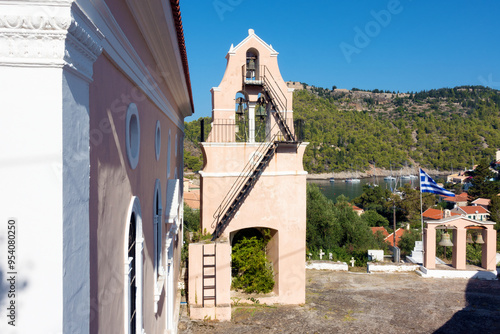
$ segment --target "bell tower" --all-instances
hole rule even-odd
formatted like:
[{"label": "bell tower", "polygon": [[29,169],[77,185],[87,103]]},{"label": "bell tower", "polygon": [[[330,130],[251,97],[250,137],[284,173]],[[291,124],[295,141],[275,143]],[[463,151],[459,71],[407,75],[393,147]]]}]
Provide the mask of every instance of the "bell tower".
[{"label": "bell tower", "polygon": [[[206,141],[201,143],[205,166],[200,172],[201,198],[201,229],[212,234],[213,250],[209,255],[218,258],[213,273],[215,284],[206,284],[216,292],[206,291],[207,295],[213,296],[216,310],[223,296],[228,296],[231,282],[230,269],[230,247],[242,232],[250,230],[257,234],[264,229],[269,230],[271,238],[267,246],[267,257],[272,264],[275,283],[273,293],[260,300],[264,303],[300,304],[305,302],[305,259],[306,215],[306,174],[302,161],[306,145],[295,135],[292,105],[293,99],[293,89],[288,88],[280,73],[277,60],[278,52],[249,29],[247,37],[236,46],[232,44],[226,56],[227,64],[223,77],[218,87],[212,87],[212,119],[211,130]],[[203,254],[203,245],[190,244],[190,291],[197,291],[198,296],[205,296],[202,274],[204,265],[195,263],[196,254]],[[213,300],[198,303],[202,307]],[[215,254],[226,250],[227,255]],[[194,306],[193,312],[200,311]],[[221,275],[230,275],[226,279]]]}]

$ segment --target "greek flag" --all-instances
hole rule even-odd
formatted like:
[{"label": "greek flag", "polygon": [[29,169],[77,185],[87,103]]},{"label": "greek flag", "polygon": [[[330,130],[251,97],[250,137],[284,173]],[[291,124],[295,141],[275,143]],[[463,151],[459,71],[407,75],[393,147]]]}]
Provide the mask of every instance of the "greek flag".
[{"label": "greek flag", "polygon": [[455,194],[437,185],[437,183],[426,173],[421,169],[420,170],[420,184],[421,192],[427,192],[445,196],[454,197],[455,197]]}]

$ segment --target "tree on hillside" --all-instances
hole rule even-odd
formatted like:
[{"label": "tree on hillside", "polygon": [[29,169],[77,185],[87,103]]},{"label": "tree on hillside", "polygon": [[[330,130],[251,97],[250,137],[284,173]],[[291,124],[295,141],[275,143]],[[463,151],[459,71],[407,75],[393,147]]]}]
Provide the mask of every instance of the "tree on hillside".
[{"label": "tree on hillside", "polygon": [[500,192],[500,185],[499,181],[490,181],[495,178],[495,174],[489,169],[489,165],[486,159],[483,159],[473,172],[472,185],[470,189],[469,187],[468,193],[472,201],[480,197],[487,198],[491,198]]},{"label": "tree on hillside", "polygon": [[373,227],[381,226],[388,227],[389,225],[389,221],[383,216],[378,213],[374,210],[366,210],[361,216],[361,218],[368,226]]},{"label": "tree on hillside", "polygon": [[306,203],[307,207],[306,212],[307,220],[306,239],[306,243],[309,249],[313,250],[324,249],[330,249],[336,246],[340,242],[338,227],[334,222],[334,207],[333,202],[325,197],[321,192],[318,186],[315,184],[308,183],[307,186]]}]

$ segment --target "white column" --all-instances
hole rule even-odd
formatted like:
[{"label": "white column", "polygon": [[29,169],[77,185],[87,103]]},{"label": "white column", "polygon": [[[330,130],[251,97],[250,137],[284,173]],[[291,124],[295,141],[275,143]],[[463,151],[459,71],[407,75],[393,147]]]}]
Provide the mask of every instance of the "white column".
[{"label": "white column", "polygon": [[[89,262],[89,127],[88,108],[89,104],[88,85],[92,77],[92,65],[101,51],[100,42],[102,37],[72,1],[62,2],[0,1],[0,92],[0,123],[3,127],[0,143],[0,182],[2,190],[0,194],[0,219],[6,227],[7,217],[18,218],[16,269],[18,275],[15,301],[17,312],[16,331],[24,333],[89,332],[90,297]],[[4,320],[0,324],[0,333],[11,333],[12,328]],[[0,258],[0,271],[5,272],[4,261]],[[2,306],[0,317],[6,319],[5,310]],[[5,231],[0,226],[0,235],[6,235]],[[0,239],[1,250],[7,248]]]},{"label": "white column", "polygon": [[249,111],[248,109],[249,115],[249,137],[248,142],[250,143],[254,143],[255,141],[255,109],[256,103],[254,102],[250,102],[248,103]]}]

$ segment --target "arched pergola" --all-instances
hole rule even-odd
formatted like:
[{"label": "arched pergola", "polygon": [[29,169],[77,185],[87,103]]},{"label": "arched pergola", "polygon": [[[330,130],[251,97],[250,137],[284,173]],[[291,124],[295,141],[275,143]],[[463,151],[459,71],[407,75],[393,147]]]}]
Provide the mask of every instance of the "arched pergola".
[{"label": "arched pergola", "polygon": [[484,242],[482,245],[482,260],[481,267],[487,270],[496,270],[496,231],[494,228],[495,223],[490,221],[479,221],[467,218],[463,216],[454,216],[438,220],[425,222],[426,226],[424,230],[424,267],[428,269],[436,269],[435,259],[436,255],[436,228],[445,228],[453,230],[453,245],[452,266],[456,269],[462,270],[466,269],[466,242],[467,230],[472,229],[482,234]]}]

